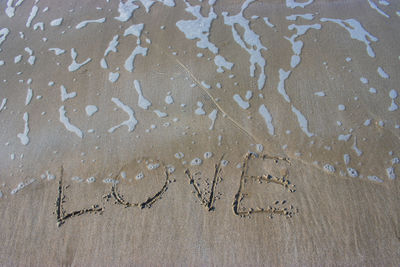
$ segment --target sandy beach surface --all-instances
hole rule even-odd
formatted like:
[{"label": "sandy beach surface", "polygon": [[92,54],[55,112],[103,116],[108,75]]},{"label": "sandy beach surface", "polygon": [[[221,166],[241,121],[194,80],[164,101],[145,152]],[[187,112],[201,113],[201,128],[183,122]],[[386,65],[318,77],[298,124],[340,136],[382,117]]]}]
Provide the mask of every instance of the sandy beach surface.
[{"label": "sandy beach surface", "polygon": [[7,266],[400,266],[400,187],[399,183],[400,129],[400,87],[400,2],[393,0],[297,0],[187,0],[113,0],[63,1],[3,0],[0,6],[0,265]]}]

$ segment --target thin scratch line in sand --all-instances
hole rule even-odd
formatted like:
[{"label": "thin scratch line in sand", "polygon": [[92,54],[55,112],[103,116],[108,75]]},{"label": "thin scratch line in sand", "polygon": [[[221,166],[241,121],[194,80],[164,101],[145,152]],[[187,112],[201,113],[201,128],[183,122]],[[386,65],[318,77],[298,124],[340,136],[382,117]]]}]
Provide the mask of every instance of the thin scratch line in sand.
[{"label": "thin scratch line in sand", "polygon": [[[257,143],[261,144],[265,144],[259,140],[252,133],[247,130],[236,121],[227,113],[223,110],[221,106],[217,103],[213,96],[207,91],[207,89],[202,86],[201,83],[193,74],[181,61],[176,58],[174,58],[176,61],[190,76],[211,99],[220,112],[222,112],[233,124],[247,135],[251,139]],[[158,49],[162,50],[161,47],[154,43],[151,44]],[[165,54],[170,57],[172,56],[167,53]]]},{"label": "thin scratch line in sand", "polygon": [[[243,127],[224,111],[221,107],[215,100],[213,96],[209,93],[207,89],[202,86],[200,82],[186,66],[181,62],[177,59],[175,59],[179,65],[183,68],[208,96],[210,97],[213,102],[222,113],[226,115],[226,116],[231,122],[245,133],[254,141],[261,144],[264,144],[264,142],[260,142],[252,133],[248,131]],[[322,172],[326,173],[323,168],[312,163],[306,161],[300,158],[295,159],[305,165],[309,166]],[[333,176],[337,177],[340,176],[336,173],[331,173],[333,174],[328,173]],[[363,180],[359,180],[362,181],[369,182],[371,181]]]},{"label": "thin scratch line in sand", "polygon": [[200,87],[211,99],[217,108],[236,126],[244,132],[252,139],[257,143],[261,143],[252,133],[248,131],[243,127],[228,114],[223,110],[221,106],[217,103],[213,96],[207,91],[207,89],[202,86],[201,83],[192,73],[186,66],[177,59],[175,59],[178,63],[191,77]]},{"label": "thin scratch line in sand", "polygon": [[[257,143],[259,143],[265,145],[265,143],[264,142],[260,142],[252,133],[247,130],[236,121],[227,113],[223,110],[221,106],[216,102],[213,96],[209,93],[207,89],[202,86],[201,83],[193,74],[181,61],[176,58],[174,58],[179,65],[184,69],[197,84],[211,99],[220,112],[222,112],[233,124],[247,135],[251,139]],[[324,173],[326,173],[322,167],[306,161],[303,159],[299,158],[295,158],[297,161],[305,165],[318,170]],[[158,49],[163,50],[157,44],[153,43],[152,42],[153,47],[155,47]],[[335,173],[328,173],[328,175],[333,175],[331,176],[339,177],[339,175]],[[362,179],[358,180],[361,181],[369,182],[371,181],[361,180]],[[167,56],[172,57],[167,52],[166,54]],[[286,157],[286,152],[282,151],[285,155]]]},{"label": "thin scratch line in sand", "polygon": [[[213,96],[207,91],[207,89],[202,86],[201,83],[185,65],[177,59],[175,59],[177,62],[191,77],[200,87],[211,99],[213,102],[222,113],[225,114],[228,119],[236,126],[241,130],[244,132],[254,141],[261,144],[264,144],[264,142],[260,142],[257,138],[243,127],[237,122],[228,114],[227,114],[215,100]],[[310,163],[303,160],[299,158],[297,158],[297,160],[304,164],[312,167],[321,171],[323,171],[323,168]]]}]

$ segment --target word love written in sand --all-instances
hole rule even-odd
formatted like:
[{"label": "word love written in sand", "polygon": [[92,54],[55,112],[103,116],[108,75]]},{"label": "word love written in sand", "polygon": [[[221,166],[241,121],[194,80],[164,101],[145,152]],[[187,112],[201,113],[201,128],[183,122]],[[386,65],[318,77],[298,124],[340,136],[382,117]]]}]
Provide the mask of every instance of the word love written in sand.
[{"label": "word love written in sand", "polygon": [[[276,184],[286,189],[289,193],[295,192],[295,186],[287,180],[287,171],[281,178],[270,174],[254,175],[247,174],[252,170],[250,164],[252,159],[272,160],[276,163],[282,161],[289,164],[288,159],[284,158],[271,157],[266,155],[260,156],[253,153],[247,153],[244,157],[241,169],[241,174],[238,189],[233,199],[232,208],[234,215],[242,217],[260,213],[267,214],[271,219],[273,215],[282,215],[290,218],[294,213],[294,208],[291,204],[290,207],[277,207],[278,201],[266,207],[245,207],[243,203],[250,193],[245,193],[246,189],[246,184],[251,181],[255,181],[262,185],[263,182]],[[215,210],[215,203],[218,198],[217,185],[223,181],[221,161],[215,165],[215,171],[211,182],[207,183],[211,187],[202,190],[199,183],[195,181],[195,177],[199,172],[192,174],[190,169],[185,170],[185,174],[196,197],[208,212]],[[118,183],[112,183],[111,191],[102,198],[107,201],[114,199],[114,204],[128,207],[136,207],[141,209],[150,208],[163,197],[172,181],[170,178],[170,172],[165,167],[165,179],[163,184],[159,190],[150,196],[144,202],[130,202],[118,191]],[[61,226],[69,219],[78,216],[91,213],[100,214],[105,211],[105,206],[100,207],[97,203],[89,208],[68,212],[64,209],[65,197],[65,191],[68,186],[63,186],[63,169],[61,169],[61,174],[58,189],[58,197],[56,203],[56,211],[54,212],[57,218],[57,225]],[[286,200],[281,203],[285,204]]]}]

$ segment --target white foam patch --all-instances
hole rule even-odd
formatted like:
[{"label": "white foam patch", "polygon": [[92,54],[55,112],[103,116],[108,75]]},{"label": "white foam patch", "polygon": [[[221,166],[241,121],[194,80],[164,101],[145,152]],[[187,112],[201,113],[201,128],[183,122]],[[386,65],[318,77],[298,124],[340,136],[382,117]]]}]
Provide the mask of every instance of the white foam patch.
[{"label": "white foam patch", "polygon": [[365,43],[367,52],[370,57],[375,57],[375,54],[371,46],[370,47],[371,41],[376,43],[379,39],[372,35],[364,29],[360,22],[354,19],[347,19],[343,20],[341,19],[321,18],[320,21],[325,22],[332,22],[337,24],[345,29],[349,32],[351,38],[359,41]]},{"label": "white foam patch", "polygon": [[62,49],[58,48],[50,48],[47,50],[54,52],[56,56],[57,55],[60,55],[65,53],[66,51]]},{"label": "white foam patch", "polygon": [[140,180],[144,178],[144,176],[143,172],[139,172],[141,173],[138,173],[135,177],[136,180]]},{"label": "white foam patch", "polygon": [[145,8],[147,14],[148,12],[149,14],[151,6],[157,1],[154,0],[139,0]]},{"label": "white foam patch", "polygon": [[361,157],[360,156],[364,153],[357,147],[357,139],[355,135],[354,137],[354,142],[352,146],[352,149],[356,152],[357,156]]},{"label": "white foam patch", "polygon": [[258,109],[260,115],[262,116],[267,126],[269,134],[272,136],[274,135],[274,129],[273,122],[272,124],[273,119],[271,114],[264,104],[262,104],[261,106],[260,104],[259,111]]},{"label": "white foam patch", "polygon": [[100,66],[104,69],[108,69],[108,65],[106,59],[104,58],[103,57],[100,61]]},{"label": "white foam patch", "polygon": [[246,93],[245,98],[246,100],[250,100],[252,98],[253,94],[254,93],[250,90],[249,89]]},{"label": "white foam patch", "polygon": [[355,178],[353,177],[358,177],[358,175],[359,175],[357,170],[353,168],[347,168],[347,172],[349,176]]},{"label": "white foam patch", "polygon": [[208,115],[208,117],[211,121],[211,126],[210,124],[209,130],[213,130],[214,129],[214,125],[217,118],[217,115],[218,111],[219,110],[215,109]]},{"label": "white foam patch", "polygon": [[152,170],[154,170],[158,168],[159,166],[160,168],[160,164],[158,163],[150,163],[147,165],[147,169]]},{"label": "white foam patch", "polygon": [[327,95],[323,92],[321,91],[319,92],[315,92],[314,95],[322,97]]},{"label": "white foam patch", "polygon": [[28,47],[24,47],[26,48],[24,49],[29,55],[28,62],[30,65],[34,65],[36,57],[32,54],[34,54],[33,50]]},{"label": "white foam patch", "polygon": [[35,30],[40,29],[43,31],[44,31],[44,23],[42,22],[37,22],[39,23],[35,23],[33,26],[34,31]]},{"label": "white foam patch", "polygon": [[306,14],[293,14],[289,16],[286,16],[286,20],[292,21],[296,21],[298,19],[296,18],[301,18],[307,20],[313,20],[314,18],[314,14],[308,13]]},{"label": "white foam patch", "polygon": [[72,181],[77,182],[79,183],[83,181],[83,179],[77,176],[75,176],[71,178]]},{"label": "white foam patch", "polygon": [[383,182],[383,180],[376,176],[367,176],[367,177],[370,181],[377,182]]},{"label": "white foam patch", "polygon": [[344,154],[343,157],[345,165],[348,165],[350,162],[350,155],[346,154]]},{"label": "white foam patch", "polygon": [[371,8],[375,10],[381,15],[387,18],[390,18],[390,16],[380,9],[375,3],[370,0],[367,0]]},{"label": "white foam patch", "polygon": [[142,31],[144,27],[144,24],[142,23],[138,24],[134,24],[127,28],[124,32],[124,37],[131,35],[133,35],[137,37],[137,44],[140,44],[140,38]]},{"label": "white foam patch", "polygon": [[204,81],[201,81],[201,85],[207,89],[210,89],[212,87]]},{"label": "white foam patch", "polygon": [[101,64],[102,68],[106,69],[108,68],[107,63],[105,57],[111,52],[117,53],[117,47],[119,43],[118,40],[119,36],[117,35],[115,35],[111,41],[110,40],[109,44],[104,53],[104,57],[101,60]]},{"label": "white foam patch", "polygon": [[299,55],[292,55],[291,59],[291,63],[290,64],[292,68],[295,68],[301,61],[301,59]]},{"label": "white foam patch", "polygon": [[[249,53],[250,57],[250,76],[254,78],[256,66],[257,64],[260,68],[260,72],[258,80],[258,89],[260,90],[264,87],[266,78],[265,72],[265,68],[266,62],[261,53],[262,50],[266,50],[268,49],[261,44],[260,38],[250,27],[250,21],[244,18],[243,14],[244,10],[255,0],[246,0],[243,4],[239,13],[235,15],[229,16],[227,12],[222,12],[224,19],[224,24],[231,26],[232,34],[235,41],[238,44]],[[244,29],[243,39],[239,33],[235,28],[240,26]]]},{"label": "white foam patch", "polygon": [[134,84],[136,91],[138,94],[138,106],[143,109],[147,110],[151,105],[151,102],[143,96],[143,95],[140,83],[138,80],[134,80]]},{"label": "white foam patch", "polygon": [[334,166],[333,166],[329,164],[325,164],[323,167],[324,170],[329,173],[334,173],[335,171],[335,170]]},{"label": "white foam patch", "polygon": [[26,146],[27,145],[28,145],[30,140],[28,136],[29,130],[30,132],[29,125],[29,115],[26,111],[23,116],[24,124],[24,132],[22,133],[17,134],[17,137],[20,139],[21,143],[22,144]]},{"label": "white foam patch", "polygon": [[55,175],[51,173],[47,170],[46,173],[45,178],[50,181],[55,179],[57,177]]},{"label": "white foam patch", "polygon": [[133,109],[123,103],[117,98],[112,98],[111,100],[120,108],[128,114],[129,118],[129,119],[113,127],[108,130],[109,133],[112,133],[117,129],[124,125],[128,127],[128,131],[131,132],[134,130],[138,122],[134,116],[134,112]]},{"label": "white foam patch", "polygon": [[220,164],[221,162],[221,166],[226,167],[229,163],[229,161],[225,160],[221,160]]},{"label": "white foam patch", "polygon": [[286,0],[286,5],[288,8],[292,8],[293,9],[297,7],[303,8],[312,3],[313,3],[314,0],[308,0],[304,2],[300,3],[296,2],[296,0]]},{"label": "white foam patch", "polygon": [[0,112],[6,109],[7,100],[9,100],[7,98],[3,98],[3,99],[0,105]]},{"label": "white foam patch", "polygon": [[234,65],[233,63],[226,61],[226,60],[223,56],[217,55],[216,55],[214,59],[214,64],[218,66],[217,72],[219,73],[223,73],[224,71],[223,67],[224,68],[230,70],[231,70]]},{"label": "white foam patch", "polygon": [[396,175],[394,171],[394,168],[392,167],[390,167],[386,169],[387,177],[392,180],[396,179]]},{"label": "white foam patch", "polygon": [[167,95],[165,98],[165,100],[164,100],[166,104],[170,105],[174,103],[174,100],[172,96],[171,95]]},{"label": "white foam patch", "polygon": [[262,144],[256,144],[256,147],[257,151],[261,153],[261,151],[262,153],[264,148]]},{"label": "white foam patch", "polygon": [[199,107],[195,110],[195,114],[198,115],[204,115],[206,114],[203,108],[203,103],[199,101],[197,103],[197,107]]},{"label": "white foam patch", "polygon": [[134,0],[128,0],[124,2],[120,1],[118,8],[119,16],[114,18],[119,21],[124,22],[128,21],[132,16],[134,11],[139,8],[139,6],[134,4],[133,5]]},{"label": "white foam patch", "polygon": [[[145,9],[147,13],[151,11],[150,10],[151,7],[156,1],[156,0],[139,0],[145,8]],[[174,0],[158,0],[157,1],[158,2],[162,3],[167,6],[172,7],[176,6]]]},{"label": "white foam patch", "polygon": [[249,102],[243,100],[240,95],[236,94],[235,95],[234,93],[233,98],[238,105],[243,109],[245,110],[249,108],[250,106]]},{"label": "white foam patch", "polygon": [[89,184],[93,183],[97,180],[96,179],[95,177],[90,177],[86,179],[86,182]]},{"label": "white foam patch", "polygon": [[62,85],[60,86],[61,94],[61,98],[62,102],[64,102],[69,99],[71,99],[77,96],[77,93],[75,92],[68,93],[66,88]]},{"label": "white foam patch", "polygon": [[91,60],[91,58],[87,58],[84,62],[80,63],[78,63],[77,64],[76,59],[78,55],[74,48],[71,48],[71,53],[72,63],[68,66],[68,70],[71,72],[73,72],[77,70],[82,66],[90,62]]},{"label": "white foam patch", "polygon": [[363,77],[361,77],[360,80],[363,84],[368,84],[368,82],[369,82],[367,78]]},{"label": "white foam patch", "polygon": [[208,37],[210,33],[211,24],[213,20],[218,17],[217,16],[211,4],[209,12],[208,17],[203,17],[200,11],[201,7],[200,5],[196,6],[192,6],[185,0],[186,7],[185,10],[193,15],[197,19],[193,20],[180,20],[176,22],[176,25],[180,31],[184,33],[187,39],[191,40],[200,39],[196,43],[197,47],[207,49],[214,54],[218,54],[218,48],[214,44],[209,41]]},{"label": "white foam patch", "polygon": [[[162,3],[167,6],[170,7],[174,7],[175,5],[175,0],[156,0],[161,3]],[[213,5],[216,0],[209,0],[209,4]]]},{"label": "white foam patch", "polygon": [[378,67],[377,71],[380,76],[385,79],[389,79],[390,77],[383,69],[382,67]]},{"label": "white foam patch", "polygon": [[303,43],[304,42],[300,40],[296,41],[296,37],[297,38],[305,34],[310,29],[317,29],[317,30],[321,29],[321,25],[319,24],[305,25],[298,25],[292,24],[288,26],[289,31],[290,30],[296,30],[296,34],[292,35],[289,39],[289,37],[285,37],[292,45],[293,56],[291,58],[291,67],[294,68],[299,64],[301,60],[300,56],[302,51]]},{"label": "white foam patch", "polygon": [[8,28],[2,28],[0,31],[0,47],[2,43],[6,40],[7,36],[9,33],[10,32]]},{"label": "white foam patch", "polygon": [[111,83],[115,83],[118,79],[120,75],[118,72],[110,72],[109,75],[109,80]]},{"label": "white foam patch", "polygon": [[394,111],[398,109],[398,105],[395,103],[395,99],[396,99],[398,95],[396,90],[392,89],[389,93],[389,97],[391,98],[391,105],[389,106],[388,111]]},{"label": "white foam patch", "polygon": [[29,16],[26,23],[26,27],[29,28],[31,25],[32,20],[36,17],[38,10],[38,8],[35,4],[32,8]]},{"label": "white foam patch", "polygon": [[25,101],[25,105],[29,105],[32,99],[33,95],[33,90],[30,88],[28,88],[27,91],[26,99]]},{"label": "white foam patch", "polygon": [[270,27],[270,28],[274,28],[276,26],[270,22],[268,17],[264,17],[263,19],[266,25]]},{"label": "white foam patch", "polygon": [[110,184],[118,184],[119,182],[120,181],[110,178],[105,178],[107,179],[103,179],[103,183]]},{"label": "white foam patch", "polygon": [[91,116],[95,114],[98,110],[98,107],[94,105],[87,105],[85,109],[87,116]]},{"label": "white foam patch", "polygon": [[190,164],[193,166],[198,166],[202,164],[202,160],[199,158],[194,158],[191,162]]},{"label": "white foam patch", "polygon": [[381,5],[388,6],[390,3],[388,1],[384,0],[379,0],[379,4]]},{"label": "white foam patch", "polygon": [[305,116],[297,109],[292,105],[292,112],[294,112],[296,114],[300,127],[305,134],[309,137],[315,136],[314,135],[314,133],[309,132],[308,127],[308,122]]},{"label": "white foam patch", "polygon": [[398,106],[394,101],[393,99],[391,103],[392,104],[388,107],[388,111],[392,112],[398,109],[399,107]]},{"label": "white foam patch", "polygon": [[155,112],[157,116],[161,118],[163,118],[168,116],[168,114],[159,110],[154,110],[154,114]]},{"label": "white foam patch", "polygon": [[76,134],[78,137],[83,138],[83,132],[76,126],[70,123],[69,119],[66,115],[66,111],[64,106],[62,106],[59,108],[59,112],[60,116],[59,119],[62,124],[64,125],[67,130],[71,132]]},{"label": "white foam patch", "polygon": [[50,25],[54,27],[55,26],[60,26],[62,24],[63,20],[63,18],[59,18],[52,20],[50,23]]},{"label": "white foam patch", "polygon": [[22,4],[24,0],[17,0],[17,1],[13,7],[13,2],[15,1],[11,0],[8,0],[7,3],[7,9],[6,7],[5,11],[8,17],[10,17],[10,18],[14,16],[15,15],[15,11],[16,7],[17,7]]},{"label": "white foam patch", "polygon": [[184,157],[184,153],[182,152],[179,152],[175,153],[174,157],[178,159],[182,159]]},{"label": "white foam patch", "polygon": [[346,134],[348,135],[339,135],[338,138],[339,141],[343,141],[347,142],[351,137],[353,135],[349,134]]},{"label": "white foam patch", "polygon": [[13,189],[10,193],[13,195],[17,193],[24,188],[29,185],[33,183],[34,181],[35,183],[35,179],[33,178],[32,178],[27,181],[28,182],[22,183],[24,182],[19,183],[16,188]]},{"label": "white foam patch", "polygon": [[279,69],[279,81],[277,89],[279,93],[283,96],[286,102],[290,103],[291,101],[289,97],[286,92],[285,87],[285,81],[289,76],[291,73],[291,71],[284,71],[283,69]]},{"label": "white foam patch", "polygon": [[132,52],[130,56],[126,59],[124,66],[127,71],[132,72],[133,72],[134,68],[134,61],[137,55],[139,55],[146,56],[147,54],[148,48],[141,47],[139,44]]},{"label": "white foam patch", "polygon": [[106,20],[106,18],[99,18],[101,19],[93,20],[86,20],[79,23],[75,26],[76,29],[80,29],[85,27],[90,23],[104,23]]},{"label": "white foam patch", "polygon": [[19,63],[22,59],[22,55],[16,55],[18,56],[14,57],[14,62],[15,64]]},{"label": "white foam patch", "polygon": [[208,159],[212,157],[213,155],[213,153],[211,152],[205,152],[203,156],[205,159]]},{"label": "white foam patch", "polygon": [[398,96],[398,94],[396,90],[392,89],[389,93],[389,97],[392,99],[396,99]]},{"label": "white foam patch", "polygon": [[218,146],[221,146],[222,142],[222,137],[220,134],[218,137]]}]

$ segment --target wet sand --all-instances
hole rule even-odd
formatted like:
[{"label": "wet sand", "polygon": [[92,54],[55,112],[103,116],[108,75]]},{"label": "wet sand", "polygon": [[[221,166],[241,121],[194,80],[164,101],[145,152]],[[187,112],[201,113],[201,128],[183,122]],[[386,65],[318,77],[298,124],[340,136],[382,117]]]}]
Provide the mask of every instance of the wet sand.
[{"label": "wet sand", "polygon": [[158,266],[184,265],[195,266],[223,265],[310,266],[398,266],[400,261],[399,188],[399,104],[398,94],[400,5],[394,1],[302,1],[197,1],[164,1],[145,7],[150,1],[83,1],[62,2],[25,0],[18,6],[11,0],[0,4],[0,81],[0,171],[0,231],[1,235],[0,264],[7,266],[52,266],[56,265],[101,266],[119,265]]}]

